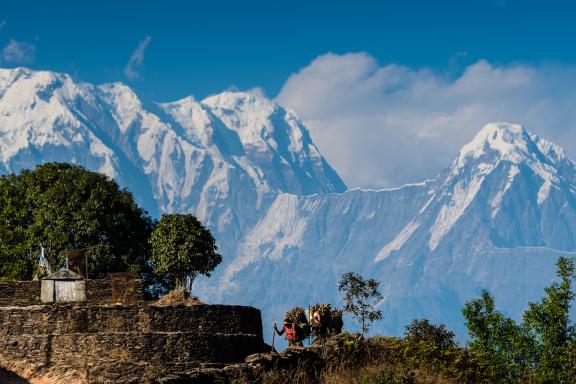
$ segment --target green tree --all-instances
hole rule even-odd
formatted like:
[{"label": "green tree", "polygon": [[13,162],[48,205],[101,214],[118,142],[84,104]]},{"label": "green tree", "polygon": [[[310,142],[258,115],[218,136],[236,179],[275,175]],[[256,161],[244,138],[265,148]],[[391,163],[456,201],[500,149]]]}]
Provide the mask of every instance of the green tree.
[{"label": "green tree", "polygon": [[367,333],[369,324],[382,318],[382,314],[380,310],[373,309],[374,307],[383,297],[379,290],[380,282],[374,279],[365,280],[361,275],[349,272],[342,275],[338,287],[339,291],[344,292],[344,300],[345,302],[344,311],[351,313],[361,325],[363,335]]},{"label": "green tree", "polygon": [[494,299],[487,291],[483,291],[481,298],[468,301],[462,309],[471,338],[470,346],[471,350],[488,358],[494,371],[492,376],[502,378],[509,382],[517,382],[522,378],[529,378],[530,382],[543,383],[573,383],[573,379],[576,375],[576,343],[575,326],[570,320],[569,314],[574,294],[571,281],[575,278],[574,260],[561,257],[557,263],[557,275],[561,279],[545,289],[546,296],[538,302],[529,304],[529,308],[524,312],[523,321],[520,325],[494,309]]},{"label": "green tree", "polygon": [[492,376],[496,377],[505,378],[510,382],[515,382],[522,376],[530,365],[531,354],[530,349],[531,342],[518,324],[495,309],[494,304],[494,298],[484,289],[480,298],[472,300],[466,303],[463,309],[463,313],[471,338],[470,349],[480,355],[491,363]]},{"label": "green tree", "polygon": [[575,341],[575,326],[570,320],[570,312],[571,304],[575,296],[572,287],[572,281],[575,277],[574,260],[562,257],[557,261],[557,274],[560,279],[559,283],[554,281],[549,287],[545,288],[546,296],[538,302],[529,304],[529,308],[524,314],[523,318],[524,326],[535,343],[535,355],[537,359],[537,366],[536,375],[541,382],[560,383],[572,383],[576,374],[574,365],[575,361],[571,350]]},{"label": "green tree", "polygon": [[25,204],[25,192],[14,175],[0,177],[0,280],[14,280],[28,278],[33,275],[33,264],[31,254],[26,246],[28,231],[31,221],[30,209]]},{"label": "green tree", "polygon": [[192,214],[164,214],[152,234],[150,240],[152,248],[152,260],[155,272],[160,275],[173,275],[177,288],[185,288],[190,294],[194,280],[199,275],[211,276],[210,274],[223,259],[217,252],[215,241],[210,232]]},{"label": "green tree", "polygon": [[441,349],[448,349],[456,346],[454,339],[455,334],[447,329],[444,325],[436,325],[431,323],[426,318],[421,320],[413,320],[411,324],[405,327],[405,339],[410,342],[415,343],[428,343]]},{"label": "green tree", "polygon": [[18,175],[0,176],[0,259],[2,263],[0,279],[28,279],[32,277],[39,250],[39,242],[45,247],[47,259],[53,269],[62,267],[64,260],[62,251],[87,247],[91,277],[100,277],[109,272],[122,271],[145,272],[149,269],[150,248],[148,242],[154,223],[147,213],[136,205],[131,193],[124,189],[120,189],[116,183],[104,175],[88,171],[81,167],[62,163],[50,163],[37,166],[34,170],[24,170]]}]

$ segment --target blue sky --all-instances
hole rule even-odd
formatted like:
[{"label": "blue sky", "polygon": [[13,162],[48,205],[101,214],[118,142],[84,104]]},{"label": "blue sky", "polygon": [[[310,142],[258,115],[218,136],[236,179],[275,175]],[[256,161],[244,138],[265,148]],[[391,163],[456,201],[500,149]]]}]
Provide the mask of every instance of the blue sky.
[{"label": "blue sky", "polygon": [[576,158],[576,22],[576,3],[567,1],[474,0],[446,1],[366,1],[281,1],[231,0],[189,1],[37,1],[21,2],[0,0],[0,67],[24,66],[70,73],[79,80],[94,83],[121,81],[136,89],[140,95],[156,101],[171,101],[193,94],[197,99],[229,89],[256,90],[299,113],[319,148],[349,185],[374,188],[389,187],[433,177],[447,165],[457,152],[486,122],[505,121],[523,124],[532,131],[562,144],[570,155]]},{"label": "blue sky", "polygon": [[[479,59],[497,62],[550,60],[573,63],[576,59],[576,50],[572,48],[576,35],[575,6],[569,1],[471,0],[467,1],[365,1],[266,1],[244,0],[178,1],[44,1],[18,2],[2,1],[0,17],[6,24],[0,32],[0,43],[4,46],[12,39],[19,42],[29,42],[35,46],[35,60],[23,63],[31,67],[74,73],[78,78],[92,82],[125,81],[154,99],[169,100],[192,94],[201,97],[234,86],[244,89],[260,86],[271,96],[275,96],[288,76],[309,63],[317,56],[326,53],[369,52],[380,64],[397,63],[413,67],[429,67],[449,71]],[[148,35],[150,42],[146,48],[138,79],[127,79],[123,71],[133,51]]]}]

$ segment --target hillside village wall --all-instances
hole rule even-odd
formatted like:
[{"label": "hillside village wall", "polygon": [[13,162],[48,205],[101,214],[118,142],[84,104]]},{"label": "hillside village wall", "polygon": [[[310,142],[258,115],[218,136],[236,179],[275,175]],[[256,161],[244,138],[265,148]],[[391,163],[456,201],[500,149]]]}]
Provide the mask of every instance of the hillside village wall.
[{"label": "hillside village wall", "polygon": [[4,282],[0,281],[0,306],[23,306],[39,304],[40,302],[40,281],[28,281]]},{"label": "hillside village wall", "polygon": [[23,307],[0,307],[0,365],[9,367],[17,362],[32,371],[61,367],[79,372],[90,382],[143,382],[176,373],[185,373],[210,363],[217,364],[240,362],[248,355],[263,351],[264,346],[260,311],[254,308],[239,306],[209,305],[158,307],[143,303],[135,305],[93,305],[85,304],[60,304]]},{"label": "hillside village wall", "polygon": [[[117,302],[115,299],[123,303],[136,303],[144,300],[144,292],[143,281],[139,279],[123,280],[122,283],[123,295],[113,295],[113,279],[110,277],[103,279],[92,279],[86,280],[86,300],[91,303],[96,303],[109,304]],[[41,304],[41,285],[40,281],[30,281],[0,282],[0,306],[28,306]]]}]

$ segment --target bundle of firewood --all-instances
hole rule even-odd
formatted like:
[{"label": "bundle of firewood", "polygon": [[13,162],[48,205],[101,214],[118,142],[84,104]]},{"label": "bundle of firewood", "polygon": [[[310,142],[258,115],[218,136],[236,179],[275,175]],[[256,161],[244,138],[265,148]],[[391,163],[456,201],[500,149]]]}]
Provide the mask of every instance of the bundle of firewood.
[{"label": "bundle of firewood", "polygon": [[295,307],[287,312],[285,318],[295,324],[302,323],[307,323],[307,321],[304,308],[300,307]]},{"label": "bundle of firewood", "polygon": [[320,317],[321,321],[327,323],[333,320],[341,321],[343,314],[342,310],[336,308],[332,308],[330,304],[323,304],[319,303],[310,307],[312,317],[317,312]]}]

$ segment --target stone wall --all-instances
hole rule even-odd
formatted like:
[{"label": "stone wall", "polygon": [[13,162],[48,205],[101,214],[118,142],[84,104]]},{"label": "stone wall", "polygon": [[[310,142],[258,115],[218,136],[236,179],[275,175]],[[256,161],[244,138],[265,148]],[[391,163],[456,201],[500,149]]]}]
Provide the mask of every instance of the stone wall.
[{"label": "stone wall", "polygon": [[[0,306],[28,306],[41,304],[40,297],[40,281],[16,281],[4,282],[0,281]],[[112,282],[112,278],[86,280],[86,297],[88,302],[95,303],[109,304],[113,303]],[[120,302],[130,304],[140,302],[144,300],[144,290],[142,279],[124,280],[121,287],[125,291],[123,295],[115,295],[121,298]]]},{"label": "stone wall", "polygon": [[40,281],[26,281],[6,282],[0,281],[0,306],[23,306],[39,304],[40,302]]},{"label": "stone wall", "polygon": [[140,304],[127,306],[69,305],[56,305],[34,306],[22,308],[12,307],[0,308],[0,365],[16,361],[33,371],[62,367],[79,372],[90,382],[112,382],[119,383],[152,381],[157,378],[172,374],[185,373],[207,364],[220,364],[242,362],[247,355],[263,351],[264,347],[260,311],[251,307],[212,305],[158,307]]},{"label": "stone wall", "polygon": [[60,305],[42,305],[25,308],[14,307],[0,308],[0,337],[27,334],[103,333],[138,332],[201,332],[215,334],[234,334],[239,333],[257,335],[262,333],[259,311],[251,307],[219,305],[170,306],[137,305],[129,306],[115,305],[109,306],[87,305]]}]

